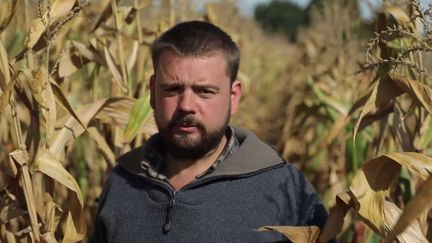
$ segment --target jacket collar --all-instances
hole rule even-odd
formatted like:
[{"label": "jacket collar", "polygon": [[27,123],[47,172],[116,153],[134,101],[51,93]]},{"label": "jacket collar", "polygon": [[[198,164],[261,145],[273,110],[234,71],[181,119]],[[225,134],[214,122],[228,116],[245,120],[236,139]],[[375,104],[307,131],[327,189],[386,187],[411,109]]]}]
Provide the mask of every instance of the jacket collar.
[{"label": "jacket collar", "polygon": [[[236,176],[252,174],[280,164],[285,163],[285,160],[279,156],[277,152],[273,150],[270,146],[261,141],[253,132],[239,127],[233,127],[235,136],[236,136],[239,142],[239,149],[229,156],[216,167],[214,171],[202,177],[203,178],[207,178],[215,176]],[[147,170],[143,168],[143,164],[150,164],[149,157],[151,157],[152,151],[159,146],[160,136],[159,134],[154,134],[147,142],[144,146],[134,149],[118,158],[118,165],[131,173],[139,176],[148,177],[149,175]]]}]

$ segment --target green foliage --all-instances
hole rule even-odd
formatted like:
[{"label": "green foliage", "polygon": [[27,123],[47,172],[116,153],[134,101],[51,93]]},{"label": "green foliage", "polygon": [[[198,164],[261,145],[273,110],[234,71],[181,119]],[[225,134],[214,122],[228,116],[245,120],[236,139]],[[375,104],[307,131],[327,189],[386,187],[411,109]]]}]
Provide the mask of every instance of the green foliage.
[{"label": "green foliage", "polygon": [[275,0],[267,4],[262,4],[258,5],[255,9],[255,18],[260,24],[264,30],[269,32],[276,33],[282,33],[286,35],[291,41],[295,41],[299,27],[308,25],[307,11],[301,8],[297,5],[293,3],[286,1]]}]

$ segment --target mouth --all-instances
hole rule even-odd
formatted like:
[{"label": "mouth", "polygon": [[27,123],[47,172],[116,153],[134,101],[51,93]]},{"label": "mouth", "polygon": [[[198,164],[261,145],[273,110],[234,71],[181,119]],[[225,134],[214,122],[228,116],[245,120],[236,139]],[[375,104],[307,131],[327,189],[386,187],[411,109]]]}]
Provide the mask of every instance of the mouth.
[{"label": "mouth", "polygon": [[190,125],[178,125],[175,127],[179,130],[178,131],[186,133],[191,133],[197,131],[198,128],[196,126]]}]

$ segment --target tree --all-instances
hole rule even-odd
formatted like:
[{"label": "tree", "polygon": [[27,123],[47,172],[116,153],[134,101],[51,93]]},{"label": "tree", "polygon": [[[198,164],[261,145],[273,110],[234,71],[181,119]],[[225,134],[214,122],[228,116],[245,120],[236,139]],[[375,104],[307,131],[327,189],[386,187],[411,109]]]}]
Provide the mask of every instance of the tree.
[{"label": "tree", "polygon": [[301,8],[297,5],[288,1],[275,0],[267,4],[262,4],[258,5],[255,9],[254,14],[255,19],[259,22],[264,30],[273,33],[282,33],[286,35],[292,41],[296,41],[297,31],[299,27],[304,26],[308,24],[308,16],[307,11]]}]

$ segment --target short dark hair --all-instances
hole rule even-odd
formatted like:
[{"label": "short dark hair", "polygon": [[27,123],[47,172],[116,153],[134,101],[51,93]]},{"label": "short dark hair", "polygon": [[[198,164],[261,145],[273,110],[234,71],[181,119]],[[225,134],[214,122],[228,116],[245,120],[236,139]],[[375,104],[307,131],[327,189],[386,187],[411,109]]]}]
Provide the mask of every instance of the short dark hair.
[{"label": "short dark hair", "polygon": [[194,56],[192,57],[209,56],[220,52],[225,56],[227,63],[227,73],[232,83],[235,79],[236,80],[239,67],[240,57],[240,51],[238,47],[228,34],[218,27],[210,23],[201,21],[190,21],[186,22],[183,22],[176,25],[164,33],[158,38],[154,42],[151,49],[152,59],[155,72],[156,72],[159,59],[163,51],[170,50],[182,56]]}]

